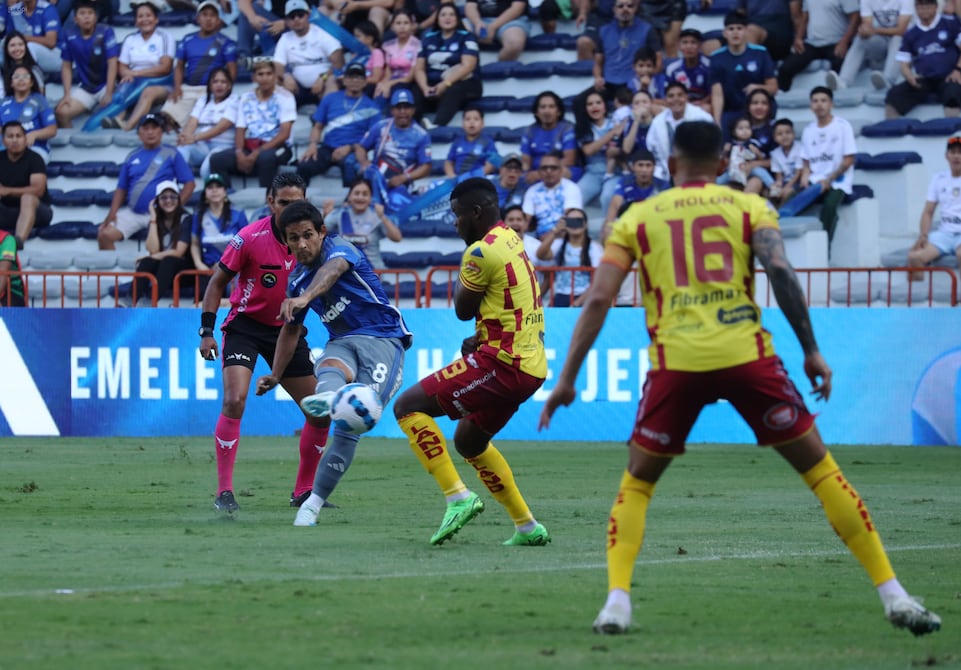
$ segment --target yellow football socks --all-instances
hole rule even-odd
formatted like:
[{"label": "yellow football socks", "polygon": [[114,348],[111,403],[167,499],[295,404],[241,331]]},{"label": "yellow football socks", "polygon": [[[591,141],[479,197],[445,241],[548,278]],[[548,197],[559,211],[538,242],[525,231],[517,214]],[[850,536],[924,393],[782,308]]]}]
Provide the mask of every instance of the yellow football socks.
[{"label": "yellow football socks", "polygon": [[399,419],[398,424],[408,438],[412,450],[427,472],[434,477],[445,496],[451,496],[466,492],[467,488],[457,472],[449,455],[445,438],[433,418],[421,412],[414,412]]},{"label": "yellow football socks", "polygon": [[636,478],[625,470],[621,481],[620,488],[611,510],[608,524],[607,539],[607,558],[609,590],[619,589],[630,593],[631,579],[635,563],[643,541],[647,509],[655,488],[655,484]]},{"label": "yellow football socks", "polygon": [[876,586],[891,579],[895,576],[885,551],[864,502],[846,479],[829,452],[819,463],[801,476],[821,502],[828,520],[852,553],[861,563]]},{"label": "yellow football socks", "polygon": [[530,510],[516,485],[511,469],[506,460],[493,444],[489,443],[487,449],[478,456],[466,460],[476,471],[478,477],[491,493],[496,500],[505,507],[515,525],[519,527],[533,521],[533,516]]}]

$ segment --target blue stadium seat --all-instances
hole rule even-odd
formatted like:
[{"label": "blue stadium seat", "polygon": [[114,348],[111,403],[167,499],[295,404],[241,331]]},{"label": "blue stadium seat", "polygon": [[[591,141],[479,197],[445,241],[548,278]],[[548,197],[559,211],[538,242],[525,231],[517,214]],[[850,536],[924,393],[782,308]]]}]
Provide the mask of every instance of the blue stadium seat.
[{"label": "blue stadium seat", "polygon": [[448,222],[446,221],[435,221],[435,236],[442,238],[459,238],[456,227],[453,225],[453,221]]},{"label": "blue stadium seat", "polygon": [[834,92],[834,106],[838,108],[853,107],[859,106],[864,100],[865,96],[864,92],[856,89],[843,89]]},{"label": "blue stadium seat", "polygon": [[148,228],[146,227],[131,235],[129,239],[136,241],[142,241],[146,240],[148,232]]},{"label": "blue stadium seat", "polygon": [[433,265],[460,265],[463,255],[463,253],[459,251],[455,251],[444,254],[438,255],[433,258]]},{"label": "blue stadium seat", "polygon": [[62,166],[60,173],[62,176],[69,177],[94,178],[98,177],[104,174],[105,166],[108,162],[94,161],[87,161],[83,162],[69,164]]},{"label": "blue stadium seat", "polygon": [[915,152],[886,152],[871,156],[867,156],[863,158],[856,158],[856,168],[862,170],[899,170],[909,164],[921,163],[922,159],[920,155]]},{"label": "blue stadium seat", "polygon": [[385,265],[389,268],[394,269],[409,269],[429,267],[432,263],[435,252],[429,251],[412,251],[403,253],[387,252],[383,252],[382,255]]},{"label": "blue stadium seat", "polygon": [[562,76],[582,76],[584,77],[591,76],[593,71],[593,60],[580,60],[572,63],[562,64],[555,68],[555,74]]},{"label": "blue stadium seat", "polygon": [[108,208],[111,206],[113,197],[113,191],[109,192],[104,190],[98,190],[94,194],[92,204],[102,207]]},{"label": "blue stadium seat", "polygon": [[122,164],[115,162],[109,162],[104,168],[104,176],[114,178],[119,177],[122,168]]},{"label": "blue stadium seat", "polygon": [[91,133],[80,132],[72,134],[69,139],[71,145],[82,148],[100,148],[108,146],[112,143],[112,134],[95,132]]},{"label": "blue stadium seat", "polygon": [[539,61],[521,65],[514,70],[513,75],[514,79],[543,79],[555,74],[558,67],[566,65],[566,63],[559,61]]},{"label": "blue stadium seat", "polygon": [[917,118],[900,118],[898,119],[887,119],[874,124],[864,126],[861,130],[861,135],[865,137],[900,137],[912,133],[915,127],[919,126],[921,123]]},{"label": "blue stadium seat", "polygon": [[794,91],[779,92],[776,97],[777,107],[783,109],[805,109],[810,106],[809,95],[809,91],[793,90]]},{"label": "blue stadium seat", "polygon": [[779,224],[783,237],[788,238],[794,238],[802,236],[805,232],[822,230],[823,226],[817,217],[805,216],[793,216],[780,219]]},{"label": "blue stadium seat", "polygon": [[432,143],[451,143],[458,135],[462,134],[461,130],[455,127],[447,126],[439,126],[430,129],[429,133]]},{"label": "blue stadium seat", "polygon": [[577,37],[578,36],[564,33],[555,33],[551,34],[544,33],[528,38],[525,47],[525,51],[551,51],[557,49],[575,49]]},{"label": "blue stadium seat", "polygon": [[949,136],[961,130],[961,118],[936,118],[921,123],[912,130],[912,134],[918,136]]},{"label": "blue stadium seat", "polygon": [[60,176],[62,167],[67,165],[71,165],[72,163],[68,161],[51,161],[47,164],[46,169],[47,177],[50,178]]},{"label": "blue stadium seat", "polygon": [[431,169],[430,176],[444,176],[444,166],[445,160],[440,158],[431,160]]},{"label": "blue stadium seat", "polygon": [[432,220],[425,220],[417,218],[418,219],[411,219],[403,223],[401,228],[404,238],[424,238],[434,236],[436,228],[436,222]]},{"label": "blue stadium seat", "polygon": [[515,144],[519,144],[523,135],[527,132],[527,127],[522,128],[510,129],[506,128],[500,129],[495,136],[495,140],[507,143]]},{"label": "blue stadium seat", "polygon": [[861,184],[855,184],[853,187],[852,194],[846,195],[843,201],[845,204],[849,204],[861,198],[874,198],[874,192],[869,186]]},{"label": "blue stadium seat", "polygon": [[[159,16],[159,25],[162,27],[181,27],[191,25],[194,21],[196,16],[195,12],[180,10],[162,11]],[[117,27],[135,27],[136,23],[136,18],[134,13],[125,13],[123,14],[116,14],[111,18],[110,25]]]},{"label": "blue stadium seat", "polygon": [[417,282],[413,281],[401,281],[398,285],[385,280],[381,281],[388,298],[393,299],[395,295],[402,299],[412,299],[416,297]]},{"label": "blue stadium seat", "polygon": [[512,77],[515,70],[518,66],[517,62],[507,61],[497,61],[481,66],[481,79],[484,81],[502,80]]},{"label": "blue stadium seat", "polygon": [[482,110],[486,113],[494,113],[504,111],[509,109],[508,105],[514,98],[507,96],[487,96],[471,102],[470,104]]},{"label": "blue stadium seat", "polygon": [[58,223],[41,228],[37,232],[37,237],[46,240],[71,240],[83,238],[83,231],[89,222],[81,221],[63,221]]},{"label": "blue stadium seat", "polygon": [[72,207],[82,207],[95,204],[96,197],[105,194],[112,197],[112,194],[108,194],[101,189],[77,189],[65,192],[54,189],[50,189],[50,194],[53,205],[57,206]]},{"label": "blue stadium seat", "polygon": [[524,112],[529,114],[536,99],[536,94],[519,98],[514,98],[507,102],[507,111],[514,112]]}]

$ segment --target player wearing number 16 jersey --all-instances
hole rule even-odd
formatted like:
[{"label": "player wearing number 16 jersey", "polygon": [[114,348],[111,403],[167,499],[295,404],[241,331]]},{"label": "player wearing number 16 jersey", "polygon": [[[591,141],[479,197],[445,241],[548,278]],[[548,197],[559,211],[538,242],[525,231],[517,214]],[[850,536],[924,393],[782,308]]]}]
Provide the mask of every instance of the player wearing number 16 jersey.
[{"label": "player wearing number 16 jersey", "polygon": [[828,452],[801,397],[774,352],[769,334],[760,325],[760,311],[754,301],[754,257],[764,266],[778,302],[805,352],[804,369],[818,399],[829,399],[832,373],[818,349],[802,290],[786,257],[775,211],[759,198],[714,185],[722,146],[721,129],[708,122],[689,122],[677,128],[671,165],[678,186],[631,207],[615,224],[582,312],[575,327],[564,368],[544,408],[539,426],[547,427],[556,408],[574,402],[576,375],[602,326],[611,303],[633,263],[638,262],[649,334],[651,364],[630,441],[629,462],[609,517],[607,544],[609,596],[593,625],[597,633],[623,633],[631,623],[630,585],[633,569],[643,538],[648,504],[658,480],[674,457],[684,453],[684,443],[703,406],[726,398],[754,430],[759,444],[772,446],[797,471],[819,499],[833,528],[860,562],[876,586],[889,621],[918,635],[940,629],[940,619],[907,594],[896,578],[866,507]]},{"label": "player wearing number 16 jersey", "polygon": [[517,234],[500,220],[497,191],[489,180],[471,177],[456,186],[450,197],[458,234],[468,245],[463,255],[454,300],[456,315],[461,321],[476,320],[475,335],[465,339],[461,351],[464,356],[405,391],[395,402],[394,413],[420,463],[434,478],[446,497],[447,509],[441,525],[429,542],[441,545],[484,509],[483,501],[462,482],[452,462],[445,439],[433,417],[445,415],[458,421],[454,437],[455,449],[464,457],[496,500],[506,508],[515,525],[515,534],[503,544],[519,546],[542,546],[551,541],[547,529],[536,521],[516,485],[509,464],[489,440],[505,425],[521,405],[542,385],[547,373],[542,302],[534,269]]}]

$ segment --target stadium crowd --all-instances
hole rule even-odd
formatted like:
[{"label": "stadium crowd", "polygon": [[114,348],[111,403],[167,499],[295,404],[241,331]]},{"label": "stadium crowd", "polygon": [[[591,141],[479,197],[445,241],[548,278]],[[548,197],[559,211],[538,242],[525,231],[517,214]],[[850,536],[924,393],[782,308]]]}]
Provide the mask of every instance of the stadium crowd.
[{"label": "stadium crowd", "polygon": [[[0,4],[3,52],[1,114],[6,155],[21,155],[6,142],[9,123],[21,125],[27,150],[50,162],[49,139],[87,113],[85,131],[101,127],[138,133],[142,143],[125,161],[112,204],[98,236],[102,249],[147,229],[161,200],[160,184],[171,181],[183,206],[195,189],[194,174],[205,186],[226,186],[249,177],[265,188],[279,170],[294,170],[308,180],[338,165],[344,192],[333,229],[349,235],[379,263],[378,240],[401,240],[408,219],[436,189],[475,175],[494,181],[503,213],[518,204],[525,218],[522,232],[539,243],[529,254],[545,265],[594,264],[591,250],[622,211],[670,185],[668,162],[676,126],[690,120],[714,120],[726,133],[727,168],[717,182],[764,196],[793,214],[820,201],[822,225],[831,237],[842,197],[851,192],[855,148],[852,127],[832,111],[833,92],[852,85],[860,70],[869,68],[871,85],[887,91],[887,115],[895,118],[935,95],[949,117],[961,112],[961,27],[951,2],[940,8],[935,0],[732,0],[724,5],[723,30],[704,33],[682,26],[688,12],[711,11],[712,0],[541,0],[472,0],[456,4],[430,0],[325,0],[316,7],[306,0],[167,0],[133,2],[134,31],[119,41],[111,24],[120,16],[116,0],[25,0]],[[533,98],[531,124],[520,130],[519,153],[502,156],[484,128],[482,50],[496,50],[500,61],[513,62],[524,50],[534,22],[546,33],[556,32],[558,21],[572,22],[578,34],[571,55],[591,63],[592,85],[567,99],[548,89]],[[0,221],[19,247],[36,229],[50,224],[49,195],[37,185],[35,160],[4,160],[3,206],[16,212]],[[777,97],[814,58],[831,61],[823,86],[809,92],[815,122],[796,137],[792,122],[777,115]],[[204,235],[224,236],[230,221],[207,225],[195,215],[183,240],[161,235],[153,244],[179,258],[184,268],[203,267]],[[432,170],[431,136],[461,113],[461,122],[439,174]],[[197,27],[178,41],[160,25],[162,11],[188,11]],[[295,147],[291,127],[305,106],[314,107],[309,143]],[[47,99],[44,81],[60,77],[62,99]],[[236,20],[236,41],[222,30]],[[234,84],[249,81],[254,87],[240,94]],[[585,234],[571,236],[583,217]],[[589,221],[585,207],[602,212]]]}]

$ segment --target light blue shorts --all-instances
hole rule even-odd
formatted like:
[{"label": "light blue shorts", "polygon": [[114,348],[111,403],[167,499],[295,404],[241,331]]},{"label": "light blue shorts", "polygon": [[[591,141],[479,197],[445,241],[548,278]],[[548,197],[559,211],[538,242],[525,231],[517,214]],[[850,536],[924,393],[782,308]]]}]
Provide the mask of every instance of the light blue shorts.
[{"label": "light blue shorts", "polygon": [[937,228],[928,233],[928,241],[944,254],[955,254],[961,246],[961,233],[950,232]]}]

